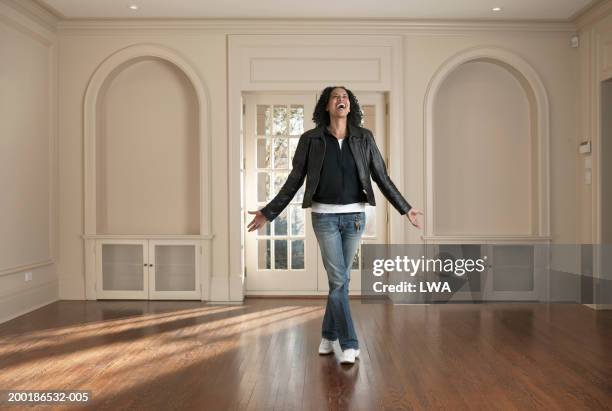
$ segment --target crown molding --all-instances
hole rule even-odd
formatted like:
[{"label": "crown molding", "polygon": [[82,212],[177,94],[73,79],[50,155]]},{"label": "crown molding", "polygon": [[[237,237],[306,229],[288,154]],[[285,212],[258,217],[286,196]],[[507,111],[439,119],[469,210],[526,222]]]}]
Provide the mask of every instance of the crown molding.
[{"label": "crown molding", "polygon": [[54,14],[34,0],[0,0],[0,2],[10,7],[14,10],[24,15],[38,23],[48,30],[55,32],[59,22],[60,22],[60,18]]},{"label": "crown molding", "polygon": [[608,16],[612,13],[612,1],[608,0],[596,0],[593,4],[577,13],[571,20],[576,25],[577,31],[583,30],[596,23],[602,19]]},{"label": "crown molding", "polygon": [[52,16],[58,21],[67,19],[69,18],[55,8],[54,8],[46,3],[42,0],[26,0],[32,2],[36,4],[38,8],[44,10],[45,14],[49,14]]},{"label": "crown molding", "polygon": [[60,20],[57,26],[59,31],[69,33],[74,31],[82,33],[87,31],[96,32],[112,31],[155,30],[207,31],[230,34],[283,34],[310,34],[314,31],[320,34],[399,34],[412,33],[419,34],[493,31],[498,32],[508,31],[515,32],[564,32],[574,33],[576,29],[574,23],[563,21],[526,21],[472,20],[418,20],[396,19],[238,19],[77,19]]}]

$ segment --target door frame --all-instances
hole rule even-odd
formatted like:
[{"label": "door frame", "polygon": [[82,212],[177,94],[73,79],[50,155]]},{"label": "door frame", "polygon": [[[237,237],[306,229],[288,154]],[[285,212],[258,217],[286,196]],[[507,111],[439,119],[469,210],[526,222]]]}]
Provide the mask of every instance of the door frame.
[{"label": "door frame", "polygon": [[[335,35],[294,35],[280,36],[235,34],[228,36],[228,90],[229,182],[229,277],[227,282],[220,277],[213,277],[211,285],[213,296],[227,292],[229,301],[243,301],[245,294],[245,286],[242,233],[245,222],[242,213],[242,188],[240,184],[242,154],[241,145],[242,94],[251,91],[263,91],[271,89],[290,91],[303,89],[320,90],[329,85],[338,84],[354,90],[387,92],[389,97],[389,144],[390,162],[389,175],[400,189],[404,187],[405,175],[419,176],[418,153],[414,153],[415,158],[406,158],[404,146],[410,144],[404,137],[404,102],[403,41],[401,36]],[[407,232],[413,241],[420,241],[417,232],[409,232],[402,216],[397,213],[391,213],[389,219],[389,238],[392,243],[404,243]],[[277,77],[266,77],[265,68],[275,64],[294,67]],[[335,70],[325,71],[322,67],[334,68],[340,61],[343,66],[363,67],[363,70],[353,71],[351,79],[347,80],[346,72]],[[410,196],[416,204],[420,202],[419,185],[414,185]]]}]

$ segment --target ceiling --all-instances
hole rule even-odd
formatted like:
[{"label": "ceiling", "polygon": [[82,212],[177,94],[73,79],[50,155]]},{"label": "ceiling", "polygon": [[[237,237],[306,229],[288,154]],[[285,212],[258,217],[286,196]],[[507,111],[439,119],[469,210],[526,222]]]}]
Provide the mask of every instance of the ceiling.
[{"label": "ceiling", "polygon": [[[378,18],[477,20],[547,20],[566,21],[598,0],[330,0],[311,0],[307,1],[285,0],[96,0],[36,0],[41,4],[62,18],[70,19],[83,18],[250,18]],[[130,10],[129,5],[138,5],[138,10]],[[492,7],[502,7],[502,11],[494,12]]]}]

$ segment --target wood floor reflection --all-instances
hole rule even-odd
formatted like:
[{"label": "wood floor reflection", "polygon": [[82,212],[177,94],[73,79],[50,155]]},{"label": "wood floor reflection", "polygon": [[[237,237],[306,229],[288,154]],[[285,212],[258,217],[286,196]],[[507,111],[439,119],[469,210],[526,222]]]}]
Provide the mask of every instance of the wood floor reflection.
[{"label": "wood floor reflection", "polygon": [[[578,305],[548,304],[502,304],[397,306],[351,302],[362,355],[354,366],[341,366],[335,356],[317,355],[324,300],[268,299],[247,299],[244,305],[208,305],[195,302],[61,301],[0,325],[0,390],[91,390],[92,400],[84,409],[107,410],[277,410],[526,409],[610,409],[612,402],[612,311],[597,311]],[[74,405],[65,409],[81,409]]]}]

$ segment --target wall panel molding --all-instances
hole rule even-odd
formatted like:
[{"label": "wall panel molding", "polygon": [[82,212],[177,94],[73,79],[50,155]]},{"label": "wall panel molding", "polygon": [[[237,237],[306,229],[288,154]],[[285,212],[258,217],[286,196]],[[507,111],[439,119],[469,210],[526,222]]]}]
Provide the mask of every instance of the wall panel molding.
[{"label": "wall panel molding", "polygon": [[[320,81],[334,82],[345,82],[349,81],[355,83],[380,82],[382,75],[381,61],[377,58],[361,58],[357,57],[335,58],[326,58],[314,57],[306,58],[271,57],[267,58],[250,58],[250,82],[255,83],[264,83],[273,84],[285,82],[309,82],[315,72],[322,75],[317,77]],[[359,67],[359,72],[345,70],[351,66]],[[298,78],[303,74],[305,78]]]},{"label": "wall panel molding", "polygon": [[34,262],[17,266],[0,269],[0,277],[15,274],[20,272],[29,271],[37,268],[49,266],[55,264],[55,262],[53,259],[43,260],[45,261]]},{"label": "wall panel molding", "polygon": [[48,145],[48,172],[47,176],[49,201],[48,220],[49,224],[48,241],[48,252],[44,259],[39,261],[31,261],[5,268],[0,268],[0,276],[9,275],[18,272],[54,264],[57,257],[57,250],[59,241],[58,222],[59,217],[58,208],[59,175],[58,158],[58,125],[57,121],[58,111],[57,68],[58,64],[57,47],[57,36],[55,32],[56,20],[49,20],[49,15],[38,5],[26,2],[18,2],[14,0],[0,0],[0,23],[24,35],[46,48],[48,68],[47,74],[48,84],[47,116],[48,126],[47,133]]}]

